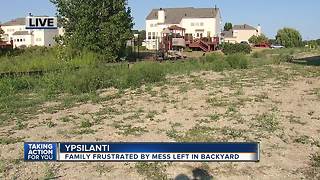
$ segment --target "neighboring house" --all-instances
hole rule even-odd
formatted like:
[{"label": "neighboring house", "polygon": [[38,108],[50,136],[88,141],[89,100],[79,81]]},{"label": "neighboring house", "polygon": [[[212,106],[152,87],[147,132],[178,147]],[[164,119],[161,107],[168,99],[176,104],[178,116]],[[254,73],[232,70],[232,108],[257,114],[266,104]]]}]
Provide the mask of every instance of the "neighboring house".
[{"label": "neighboring house", "polygon": [[262,34],[260,25],[256,28],[246,24],[243,25],[234,25],[232,29],[228,31],[224,31],[222,34],[222,41],[228,43],[234,43],[249,42],[250,37],[254,36],[252,35],[259,36]]},{"label": "neighboring house", "polygon": [[59,34],[63,32],[62,28],[56,29],[31,30],[27,30],[26,27],[25,22],[25,18],[18,18],[2,24],[1,26],[5,33],[3,34],[4,41],[10,42],[12,39],[13,43],[13,47],[20,47],[41,46],[48,46],[46,47],[52,46],[56,44],[54,37],[58,36]]},{"label": "neighboring house", "polygon": [[158,49],[158,45],[161,40],[162,33],[164,29],[177,26],[185,29],[185,36],[190,37],[192,36],[194,39],[199,38],[206,37],[211,38],[215,37],[219,37],[221,33],[221,23],[220,10],[217,8],[195,8],[190,7],[186,8],[177,8],[153,9],[149,14],[146,19],[146,48],[150,50]]}]

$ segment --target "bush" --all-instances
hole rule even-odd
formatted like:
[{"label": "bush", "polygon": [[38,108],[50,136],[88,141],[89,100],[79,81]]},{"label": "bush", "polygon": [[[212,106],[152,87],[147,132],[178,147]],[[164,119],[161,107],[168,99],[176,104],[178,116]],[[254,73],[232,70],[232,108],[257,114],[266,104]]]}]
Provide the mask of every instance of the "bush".
[{"label": "bush", "polygon": [[226,61],[227,61],[231,68],[236,69],[244,69],[248,68],[249,63],[248,59],[245,55],[241,54],[233,54],[231,55],[230,55],[226,57]]},{"label": "bush", "polygon": [[252,50],[250,46],[251,45],[245,44],[233,44],[227,43],[223,45],[223,49],[222,52],[227,55],[232,54],[242,53],[245,54],[250,54],[250,53]]}]

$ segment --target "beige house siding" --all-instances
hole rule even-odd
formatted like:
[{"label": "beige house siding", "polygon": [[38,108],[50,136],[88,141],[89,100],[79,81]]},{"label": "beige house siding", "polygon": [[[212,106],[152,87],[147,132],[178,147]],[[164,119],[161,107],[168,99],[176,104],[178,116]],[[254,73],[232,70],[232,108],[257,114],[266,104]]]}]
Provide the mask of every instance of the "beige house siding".
[{"label": "beige house siding", "polygon": [[231,43],[240,43],[244,41],[247,42],[249,42],[249,40],[253,35],[257,36],[261,35],[261,28],[260,26],[255,29],[238,29],[232,30],[232,36],[234,37],[224,37],[224,42]]}]

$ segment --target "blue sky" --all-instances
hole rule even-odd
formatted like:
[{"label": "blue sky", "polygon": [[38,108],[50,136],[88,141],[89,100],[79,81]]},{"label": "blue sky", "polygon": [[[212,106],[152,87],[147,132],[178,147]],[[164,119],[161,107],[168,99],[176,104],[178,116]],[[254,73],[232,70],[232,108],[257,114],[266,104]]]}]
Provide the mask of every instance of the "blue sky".
[{"label": "blue sky", "polygon": [[[278,29],[284,27],[290,27],[298,29],[302,34],[305,39],[320,39],[320,9],[319,11],[320,4],[319,0],[248,0],[129,0],[129,5],[132,9],[132,13],[135,20],[135,29],[144,29],[145,18],[152,8],[169,7],[213,7],[216,3],[221,10],[223,21],[226,22],[231,22],[234,24],[241,24],[246,23],[254,26],[261,24],[265,34],[270,37],[274,37]],[[30,12],[36,15],[55,15],[55,7],[47,0],[1,0],[0,22],[4,22],[17,17],[24,17]]]}]

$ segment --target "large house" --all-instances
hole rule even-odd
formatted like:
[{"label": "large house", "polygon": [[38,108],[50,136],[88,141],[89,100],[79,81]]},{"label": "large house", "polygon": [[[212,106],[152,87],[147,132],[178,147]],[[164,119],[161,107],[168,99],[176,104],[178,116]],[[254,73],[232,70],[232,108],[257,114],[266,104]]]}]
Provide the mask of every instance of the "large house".
[{"label": "large house", "polygon": [[17,18],[10,21],[1,24],[1,28],[2,28],[4,32],[3,37],[3,41],[11,42],[12,40],[13,44],[13,47],[20,47],[41,46],[48,46],[46,47],[52,46],[56,44],[54,37],[58,36],[62,32],[60,28],[58,29],[51,29],[31,30],[27,30],[26,27],[26,19],[24,18]]},{"label": "large house", "polygon": [[163,33],[166,29],[172,33],[173,32],[179,31],[177,34],[182,36],[179,32],[183,32],[185,37],[190,37],[194,39],[198,38],[199,39],[204,37],[208,38],[219,37],[221,33],[221,21],[220,12],[218,8],[195,8],[189,7],[187,8],[167,8],[153,9],[149,14],[146,19],[146,48],[150,50],[154,50],[159,49],[159,43],[162,39]]},{"label": "large house", "polygon": [[252,35],[259,36],[262,34],[260,25],[256,28],[246,24],[243,25],[234,25],[232,29],[228,31],[224,31],[222,34],[223,42],[230,43],[234,43],[249,42],[250,37],[254,36]]}]

